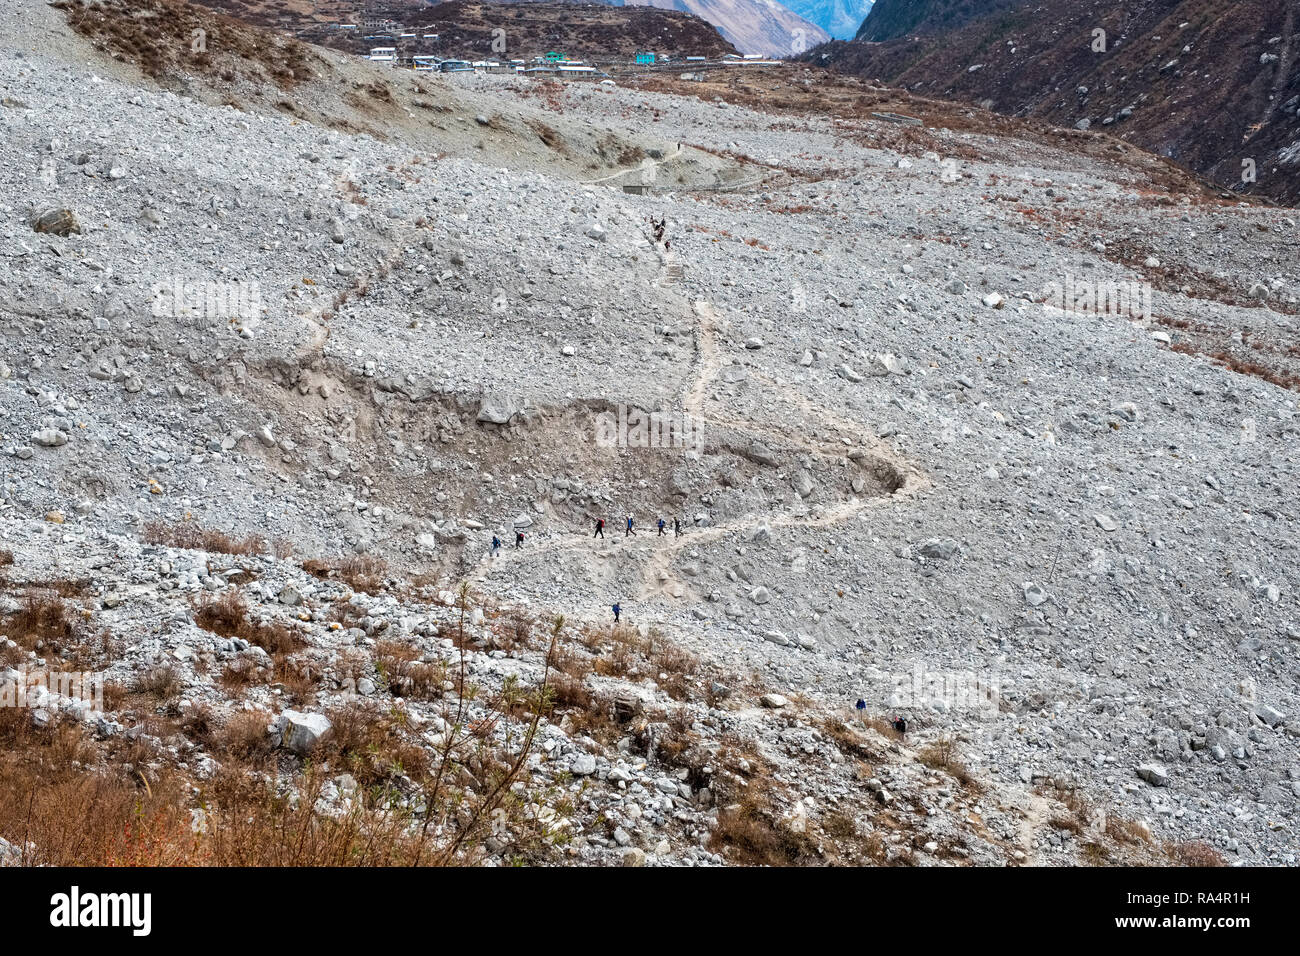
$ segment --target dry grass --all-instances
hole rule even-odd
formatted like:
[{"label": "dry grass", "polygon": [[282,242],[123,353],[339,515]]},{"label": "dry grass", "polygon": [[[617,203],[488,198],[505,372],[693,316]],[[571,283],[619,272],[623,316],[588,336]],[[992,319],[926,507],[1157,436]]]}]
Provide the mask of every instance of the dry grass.
[{"label": "dry grass", "polygon": [[887,718],[862,716],[856,718],[862,725],[873,730],[888,739],[903,740],[905,735],[900,733]]},{"label": "dry grass", "polygon": [[1050,826],[1055,829],[1072,833],[1076,835],[1082,834],[1085,830],[1085,826],[1083,822],[1074,817],[1062,815],[1054,815],[1048,821]]},{"label": "dry grass", "polygon": [[202,628],[223,637],[242,639],[261,648],[271,655],[289,654],[305,646],[303,638],[284,623],[276,621],[262,622],[251,619],[246,601],[237,590],[228,589],[217,597],[202,601],[195,609],[195,623]]},{"label": "dry grass", "polygon": [[17,610],[6,616],[0,616],[0,632],[27,651],[37,650],[44,654],[59,653],[79,645],[82,627],[74,611],[57,591],[40,586],[29,586]]},{"label": "dry grass", "polygon": [[191,522],[168,523],[159,521],[151,521],[145,525],[141,537],[146,544],[243,556],[261,555],[267,553],[268,546],[265,538],[254,534],[241,537],[217,530],[204,529]]},{"label": "dry grass", "polygon": [[405,698],[424,700],[433,700],[442,697],[444,683],[447,679],[447,666],[442,662],[425,662],[421,660],[418,650],[411,645],[391,640],[384,640],[377,643],[375,649],[375,672],[391,694]]},{"label": "dry grass", "polygon": [[267,713],[259,711],[238,711],[218,730],[213,733],[212,744],[215,752],[226,757],[244,761],[252,761],[270,754],[271,748],[268,729],[271,719]]},{"label": "dry grass", "polygon": [[0,708],[0,835],[22,850],[24,865],[84,866],[180,863],[183,852],[172,853],[142,831],[155,834],[188,817],[179,812],[179,791],[171,779],[157,778],[147,784],[142,776],[99,772],[89,768],[95,759],[94,744],[77,724],[56,724],[47,728],[36,728],[28,711],[20,708]]},{"label": "dry grass", "polygon": [[805,832],[795,832],[783,823],[769,800],[758,786],[752,784],[741,801],[721,809],[708,846],[716,852],[724,853],[735,862],[753,866],[796,866],[814,865],[822,863],[815,840]]},{"label": "dry grass", "polygon": [[1145,825],[1110,814],[1106,818],[1105,833],[1119,843],[1134,845],[1150,843],[1151,839],[1150,831]]},{"label": "dry grass", "polygon": [[[494,694],[468,684],[464,657],[453,675],[455,698],[443,707],[449,729],[436,747],[408,719],[404,708],[371,700],[330,710],[333,729],[306,760],[271,748],[268,712],[239,711],[221,725],[206,707],[196,707],[174,719],[145,718],[139,739],[95,742],[74,722],[38,729],[25,709],[0,709],[0,837],[24,849],[26,865],[203,865],[240,866],[449,865],[481,861],[487,837],[503,824],[505,845],[517,860],[547,859],[558,836],[527,810],[545,796],[531,788],[525,767],[550,698],[549,666],[564,621],[554,622],[542,679],[535,688],[523,688],[509,677]],[[222,762],[217,776],[201,785],[155,741],[179,731],[208,746]],[[326,785],[345,770],[360,784],[353,799],[336,801],[333,813],[321,810],[334,791]],[[162,697],[174,690],[176,674],[161,666],[141,680],[141,690]],[[410,654],[392,645],[383,650],[393,660],[411,664]],[[563,816],[573,811],[563,798],[552,805]],[[213,612],[238,627],[242,615]],[[276,660],[276,671],[296,665],[285,656]]]},{"label": "dry grass", "polygon": [[161,701],[167,701],[176,697],[183,688],[183,683],[177,669],[172,664],[163,664],[148,670],[138,677],[135,686],[136,691],[156,698]]},{"label": "dry grass", "polygon": [[[136,64],[141,71],[163,85],[177,80],[185,74],[209,75],[232,83],[238,76],[259,86],[273,84],[287,91],[310,74],[312,62],[320,62],[306,45],[297,40],[247,26],[226,15],[178,0],[60,0],[52,5],[63,10],[70,26],[114,59]],[[195,51],[192,47],[193,34],[200,29],[206,34],[207,50]]]},{"label": "dry grass", "polygon": [[420,780],[427,778],[432,766],[430,753],[398,718],[393,712],[373,703],[357,702],[327,712],[333,728],[321,754],[333,765],[348,770],[364,788],[375,788],[384,785],[401,785],[401,778]]},{"label": "dry grass", "polygon": [[[835,717],[828,717],[819,722],[819,728],[836,746],[847,757],[860,760],[873,761],[879,760],[881,755],[869,747],[864,739],[855,731],[841,720]],[[897,735],[890,726],[890,732]]]},{"label": "dry grass", "polygon": [[960,759],[956,740],[950,736],[942,736],[921,749],[917,754],[917,758],[924,764],[935,769],[943,770],[965,787],[978,792],[980,787],[965,765]]},{"label": "dry grass", "polygon": [[125,685],[114,682],[106,682],[102,689],[104,709],[107,714],[121,710],[127,699],[129,691]]},{"label": "dry grass", "polygon": [[212,738],[215,728],[215,720],[211,707],[201,702],[189,708],[184,714],[178,728],[191,740],[202,743],[208,743]]},{"label": "dry grass", "polygon": [[1172,861],[1179,866],[1200,868],[1205,867],[1223,867],[1228,865],[1220,852],[1202,841],[1189,841],[1167,847],[1167,854]]},{"label": "dry grass", "polygon": [[495,647],[510,652],[520,649],[527,649],[532,646],[533,630],[537,622],[535,617],[522,608],[512,608],[504,615],[504,619],[493,630]]},{"label": "dry grass", "polygon": [[264,682],[263,676],[255,663],[247,658],[239,658],[224,667],[217,681],[234,697],[240,697],[247,688]]},{"label": "dry grass", "polygon": [[594,657],[589,660],[575,654],[571,648],[565,648],[557,660],[557,668],[578,677],[590,671],[602,676],[634,680],[648,676],[673,699],[683,701],[699,697],[700,683],[697,677],[701,669],[698,657],[653,631],[645,638],[631,628],[615,626],[608,629],[589,627],[579,631],[580,642]]},{"label": "dry grass", "polygon": [[834,839],[847,841],[855,839],[858,835],[858,828],[856,822],[852,816],[841,811],[833,811],[825,815],[822,821],[822,831]]},{"label": "dry grass", "polygon": [[303,569],[314,576],[325,580],[336,579],[341,580],[354,590],[370,594],[378,594],[383,590],[388,571],[387,564],[382,559],[365,555],[355,555],[337,559],[313,559],[303,562]]},{"label": "dry grass", "polygon": [[296,660],[287,654],[279,654],[274,659],[272,679],[280,688],[286,700],[297,707],[310,702],[319,687],[320,679],[319,674],[315,673],[308,663]]},{"label": "dry grass", "polygon": [[575,709],[590,711],[597,707],[597,695],[588,688],[583,680],[561,670],[556,676],[552,683],[553,705],[559,710]]}]

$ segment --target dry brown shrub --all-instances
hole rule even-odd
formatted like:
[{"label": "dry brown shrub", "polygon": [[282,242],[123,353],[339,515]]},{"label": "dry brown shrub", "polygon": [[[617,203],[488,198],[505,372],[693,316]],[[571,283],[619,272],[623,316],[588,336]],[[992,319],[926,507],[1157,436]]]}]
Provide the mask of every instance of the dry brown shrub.
[{"label": "dry brown shrub", "polygon": [[261,622],[250,619],[247,602],[237,590],[229,588],[219,596],[201,601],[195,609],[195,623],[202,628],[223,637],[242,639],[261,648],[271,655],[291,653],[305,646],[304,638],[280,621]]},{"label": "dry brown shrub", "polygon": [[167,523],[160,521],[151,521],[145,525],[141,536],[143,541],[148,544],[234,555],[252,556],[267,553],[267,541],[259,535],[236,536],[223,531],[204,529],[192,522]]}]

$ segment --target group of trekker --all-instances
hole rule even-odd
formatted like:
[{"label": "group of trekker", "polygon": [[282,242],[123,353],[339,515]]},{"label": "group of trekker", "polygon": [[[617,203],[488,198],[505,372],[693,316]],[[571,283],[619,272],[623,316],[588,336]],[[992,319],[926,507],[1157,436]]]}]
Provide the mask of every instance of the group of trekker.
[{"label": "group of trekker", "polygon": [[[629,514],[626,519],[625,530],[625,536],[636,536],[635,524],[633,515]],[[596,522],[593,538],[597,537],[604,538],[605,519],[599,517]],[[661,517],[657,520],[658,536],[665,536],[667,532],[668,522]],[[674,516],[672,522],[673,536],[678,537],[682,535],[680,520]]]},{"label": "group of trekker", "polygon": [[[494,534],[492,538],[491,547],[491,554],[494,558],[498,552],[502,544],[500,538]],[[522,531],[516,530],[515,535],[515,549],[522,548],[525,537]]]},{"label": "group of trekker", "polygon": [[[626,517],[625,536],[636,536],[634,516],[630,514]],[[604,538],[605,518],[597,518],[593,537]],[[491,541],[491,556],[495,557],[502,546],[502,540],[494,534]],[[667,536],[668,523],[664,518],[660,517],[657,522],[658,536]],[[681,524],[679,518],[673,516],[672,523],[673,537],[680,537],[682,533]],[[516,529],[514,546],[517,550],[522,548],[525,540],[523,531]]]}]

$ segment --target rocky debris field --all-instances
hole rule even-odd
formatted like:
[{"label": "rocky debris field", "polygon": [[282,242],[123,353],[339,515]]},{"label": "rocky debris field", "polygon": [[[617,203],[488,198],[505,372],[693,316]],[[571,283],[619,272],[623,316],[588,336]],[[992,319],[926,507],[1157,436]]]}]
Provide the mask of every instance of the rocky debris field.
[{"label": "rocky debris field", "polygon": [[[716,865],[724,862],[969,863],[1002,865],[1029,860],[1052,806],[1091,827],[1121,855],[1137,854],[1149,836],[1125,834],[1068,795],[1054,798],[1022,788],[987,793],[944,749],[913,748],[886,726],[800,698],[788,699],[679,648],[655,630],[552,623],[475,593],[400,586],[369,568],[341,567],[341,579],[274,556],[172,547],[50,522],[13,526],[33,547],[12,555],[0,617],[7,631],[0,681],[10,691],[25,675],[60,658],[104,674],[104,707],[56,692],[34,690],[29,719],[40,732],[68,721],[83,723],[91,746],[147,772],[168,767],[201,794],[221,794],[232,767],[256,766],[260,775],[291,789],[312,760],[324,762],[331,776],[311,792],[319,812],[346,816],[373,794],[421,813],[430,798],[425,766],[452,746],[514,756],[527,729],[502,703],[511,687],[550,682],[555,717],[540,724],[513,802],[494,814],[472,858],[482,863],[526,859],[625,865]],[[190,822],[200,834],[218,812],[196,809]]]},{"label": "rocky debris field", "polygon": [[[1295,212],[1219,201],[1142,179],[1133,166],[1010,134],[926,126],[902,139],[891,121],[789,116],[709,97],[596,85],[547,91],[511,77],[424,80],[463,133],[404,127],[383,138],[306,116],[338,76],[392,78],[322,50],[320,76],[295,90],[301,113],[220,104],[220,77],[197,75],[178,93],[97,52],[48,7],[27,4],[6,24],[0,102],[0,552],[5,679],[44,668],[103,672],[112,689],[100,710],[52,696],[7,731],[38,749],[73,722],[108,772],[177,782],[179,805],[247,778],[335,815],[397,807],[480,861],[1062,863],[1204,859],[1295,864],[1297,799],[1296,392],[1286,388],[1300,296]],[[659,413],[698,442],[600,441],[600,428],[630,409]],[[1052,287],[1149,287],[1150,310],[1119,313],[1053,300]],[[449,738],[457,748],[458,811],[435,782]],[[16,858],[55,860],[51,844],[0,831]],[[493,787],[521,753],[509,800]],[[657,518],[681,520],[683,534],[655,535]],[[902,713],[911,725],[901,740],[883,719]]]}]

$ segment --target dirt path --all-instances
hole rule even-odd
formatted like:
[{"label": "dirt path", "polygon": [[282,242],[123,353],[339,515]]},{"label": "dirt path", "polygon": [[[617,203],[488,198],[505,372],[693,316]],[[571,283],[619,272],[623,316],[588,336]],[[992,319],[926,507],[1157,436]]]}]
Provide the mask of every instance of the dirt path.
[{"label": "dirt path", "polygon": [[614,173],[594,179],[581,181],[581,185],[597,184],[646,169],[655,168],[673,161],[680,157],[683,152],[682,144],[678,143],[673,154],[658,160],[644,161],[636,167],[618,170]]},{"label": "dirt path", "polygon": [[[658,537],[654,528],[641,529],[641,535],[653,541],[642,575],[638,599],[643,600],[690,588],[671,574],[673,559],[684,549],[726,538],[747,537],[764,525],[773,530],[790,527],[827,528],[849,521],[870,509],[897,498],[916,494],[930,484],[924,474],[861,427],[765,375],[759,378],[776,390],[779,399],[829,425],[839,434],[833,439],[812,438],[795,430],[740,419],[711,406],[709,391],[724,367],[718,341],[720,319],[709,301],[696,300],[692,305],[697,325],[693,379],[684,396],[683,411],[691,420],[823,456],[841,458],[856,449],[893,468],[902,486],[890,496],[851,497],[831,507],[744,516],[735,520],[703,528],[691,528],[682,536]],[[468,578],[471,587],[478,586],[495,574],[506,573],[518,563],[576,550],[586,554],[591,567],[623,551],[622,527],[606,529],[611,541],[592,540],[593,528],[571,529],[526,545],[521,549],[504,548],[497,558],[485,558]],[[660,284],[680,268],[674,253],[656,244],[660,257]]]}]

